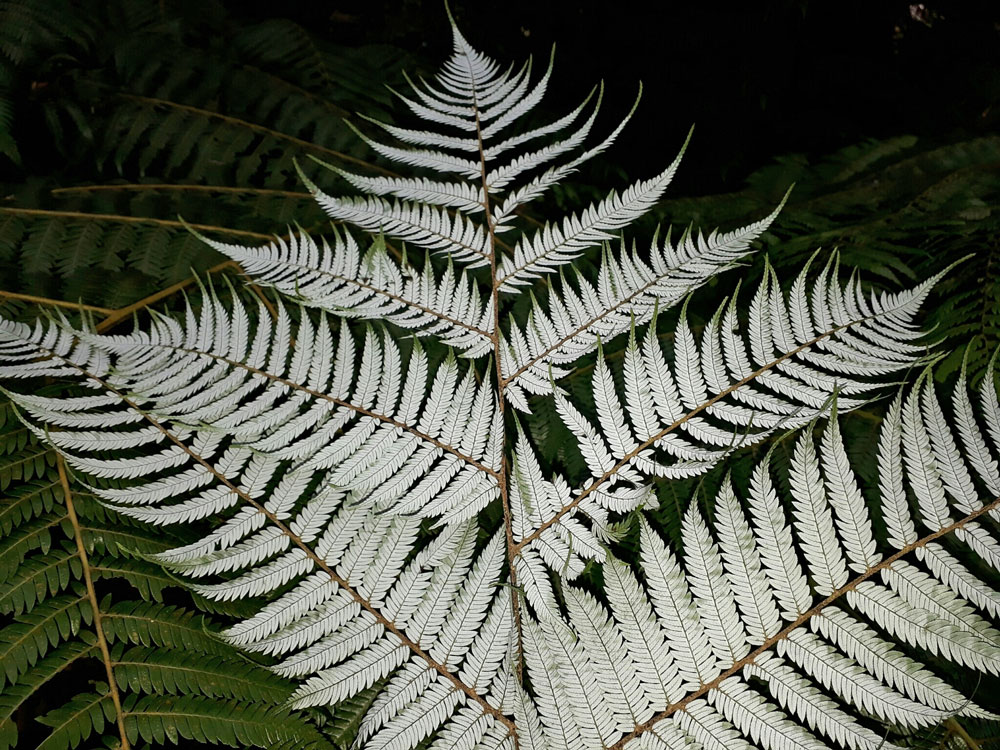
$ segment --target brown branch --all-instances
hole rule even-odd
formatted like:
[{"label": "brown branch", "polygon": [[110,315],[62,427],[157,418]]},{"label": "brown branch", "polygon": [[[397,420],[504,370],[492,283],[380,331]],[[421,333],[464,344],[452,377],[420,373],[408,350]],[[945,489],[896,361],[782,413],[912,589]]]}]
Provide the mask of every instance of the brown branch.
[{"label": "brown branch", "polygon": [[160,106],[187,112],[223,121],[234,126],[291,143],[301,148],[318,152],[352,164],[358,165],[389,176],[397,176],[393,172],[360,159],[304,140],[248,121],[209,110],[182,104],[168,100],[130,94],[120,94],[122,98],[154,106]]},{"label": "brown branch", "polygon": [[[497,386],[497,401],[501,419],[501,429],[505,429],[505,402],[504,389],[506,384],[503,377],[502,366],[500,330],[500,298],[499,294],[497,246],[500,242],[496,236],[495,227],[492,217],[484,144],[482,135],[478,102],[474,92],[473,99],[483,195],[482,203],[490,245],[489,259],[491,275],[490,280],[493,311],[493,331],[490,337],[493,345],[493,356]],[[523,631],[519,588],[517,582],[516,562],[518,551],[513,534],[513,518],[509,495],[509,477],[507,456],[505,450],[501,456],[501,469],[498,481],[500,492],[504,524],[508,573],[517,657],[514,668],[516,678],[519,683],[523,682],[524,655],[523,650]],[[520,747],[517,733],[513,732],[515,749]]]},{"label": "brown branch", "polygon": [[246,284],[254,295],[259,299],[262,304],[275,319],[278,315],[277,308],[267,297],[259,286],[255,283],[253,279],[239,264],[234,264],[239,275],[246,279]]},{"label": "brown branch", "polygon": [[164,191],[168,192],[187,191],[218,193],[243,194],[285,197],[300,199],[312,198],[311,194],[307,192],[243,187],[236,187],[212,185],[197,185],[162,183],[121,183],[115,184],[84,185],[51,189],[50,193],[55,196],[66,194],[85,193],[111,191]]},{"label": "brown branch", "polygon": [[147,224],[180,229],[194,228],[200,231],[209,231],[269,241],[273,239],[271,236],[249,231],[229,229],[212,225],[188,224],[181,221],[107,214],[9,207],[0,207],[0,212],[17,215],[34,216],[54,218],[62,218],[123,223]]},{"label": "brown branch", "polygon": [[[122,308],[114,310],[109,310],[106,318],[97,324],[96,329],[99,333],[105,332],[138,311],[171,296],[196,282],[198,276],[192,276]],[[277,311],[273,304],[256,284],[252,283],[252,279],[235,261],[227,260],[204,271],[206,275],[233,268],[242,276],[248,280],[248,285],[253,293],[257,296],[272,315],[276,315]]]},{"label": "brown branch", "polygon": [[513,733],[514,723],[442,664],[438,662],[362,596],[321,557],[283,522],[277,515],[237,486],[211,464],[195,452],[158,420],[145,411],[125,394],[106,381],[78,365],[49,350],[43,350],[51,357],[58,358],[107,391],[115,395],[129,408],[138,413],[193,460],[207,470],[214,478],[242,500],[262,514],[297,546],[314,565],[324,572],[339,586],[345,590],[360,607],[371,614],[378,624],[397,637],[400,642],[479,706],[483,712],[489,714]]},{"label": "brown branch", "polygon": [[[103,333],[141,309],[156,303],[170,296],[195,283],[197,277],[193,276],[187,279],[170,286],[125,307],[116,310],[96,326],[96,332]],[[229,260],[205,270],[207,275],[232,267],[238,267],[235,261]]]},{"label": "brown branch", "polygon": [[724,680],[736,674],[764,653],[834,602],[877,573],[888,568],[902,557],[965,525],[1000,506],[1000,497],[961,519],[904,547],[839,588],[779,632],[770,638],[711,682],[702,686],[642,724],[637,726],[633,731],[608,748],[608,750],[622,750],[627,743],[652,727],[658,722],[685,708],[691,702],[703,696],[711,690],[718,688]]},{"label": "brown branch", "polygon": [[76,545],[82,568],[87,594],[92,608],[94,628],[107,675],[110,695],[115,709],[116,719],[120,737],[122,750],[130,750],[130,743],[126,732],[123,709],[113,669],[113,663],[103,629],[99,605],[81,527],[76,513],[65,465],[61,455],[57,455],[57,465],[60,481],[64,495],[68,517],[73,528]]},{"label": "brown branch", "polygon": [[73,302],[36,296],[31,295],[0,290],[0,298],[24,301],[39,304],[65,308],[70,309],[83,310],[100,313],[105,315],[112,314],[114,310],[107,308],[85,304],[81,302]]}]

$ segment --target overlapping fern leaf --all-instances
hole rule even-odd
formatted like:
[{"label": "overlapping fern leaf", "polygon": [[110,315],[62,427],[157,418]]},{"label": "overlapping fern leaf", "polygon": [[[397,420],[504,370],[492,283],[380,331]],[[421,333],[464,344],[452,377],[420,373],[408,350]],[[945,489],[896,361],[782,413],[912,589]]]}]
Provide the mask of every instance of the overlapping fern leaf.
[{"label": "overlapping fern leaf", "polygon": [[85,488],[71,489],[57,453],[34,437],[14,417],[12,404],[5,399],[0,410],[0,441],[4,454],[0,494],[0,748],[70,748],[102,736],[164,746],[183,740],[202,745],[269,747],[331,747],[315,725],[282,707],[292,690],[291,684],[240,655],[215,634],[219,627],[196,610],[175,579],[144,557],[178,544],[182,537],[141,526],[107,509]]},{"label": "overlapping fern leaf", "polygon": [[819,247],[837,247],[845,261],[892,285],[937,272],[940,257],[974,256],[943,281],[942,303],[931,311],[931,323],[955,352],[938,370],[940,377],[952,375],[959,370],[967,344],[981,336],[984,344],[968,352],[968,367],[978,377],[985,369],[993,350],[1000,344],[1000,310],[995,269],[1000,224],[994,207],[1000,198],[1000,137],[988,135],[937,142],[933,139],[907,135],[881,140],[869,140],[848,146],[811,163],[804,155],[786,155],[749,176],[743,191],[721,195],[664,200],[652,214],[681,226],[710,217],[722,223],[739,222],[747,213],[766,209],[795,181],[796,189],[769,234],[781,240],[782,252],[773,259],[778,269],[797,268]]},{"label": "overlapping fern leaf", "polygon": [[[205,285],[178,315],[159,314],[130,334],[106,335],[54,313],[32,325],[0,319],[0,374],[31,438],[47,443],[87,493],[140,528],[179,527],[184,538],[143,555],[185,581],[201,602],[237,614],[222,637],[297,683],[288,710],[333,706],[354,747],[575,750],[607,748],[884,747],[886,737],[942,723],[997,718],[969,685],[951,679],[955,667],[995,678],[1000,672],[997,589],[991,581],[1000,560],[992,526],[999,500],[1000,406],[991,369],[973,406],[963,372],[946,417],[927,369],[934,356],[918,322],[919,308],[944,270],[904,291],[870,294],[856,273],[842,279],[836,259],[807,265],[786,290],[768,262],[744,312],[735,293],[696,336],[682,303],[747,256],[775,213],[734,232],[654,240],[649,253],[605,243],[654,205],[678,163],[580,212],[536,228],[522,226],[518,210],[614,141],[628,117],[597,145],[588,144],[599,94],[553,124],[518,128],[545,92],[552,67],[535,79],[530,63],[507,70],[474,49],[454,27],[454,54],[433,81],[417,81],[401,99],[422,126],[379,125],[404,146],[370,144],[377,152],[425,174],[371,179],[336,168],[365,198],[338,198],[305,181],[326,214],[372,235],[367,252],[349,228],[319,242],[304,232],[253,247],[208,240],[276,294],[249,304],[231,288]],[[717,472],[728,456],[771,437],[776,447],[745,477],[726,478],[705,511],[692,501],[683,513],[680,544],[666,544],[653,523],[658,484]],[[839,417],[883,395],[916,369],[924,371],[889,407],[879,438],[877,494],[854,474]],[[558,413],[587,472],[539,459],[529,417],[543,403]],[[595,363],[584,403],[560,384],[589,356]],[[621,372],[609,364],[602,347],[627,337]],[[125,686],[145,685],[139,658],[120,678]],[[58,395],[30,387],[46,378],[74,384]],[[594,280],[573,263],[587,251],[597,256]],[[670,315],[677,323],[666,351],[656,328]]]}]

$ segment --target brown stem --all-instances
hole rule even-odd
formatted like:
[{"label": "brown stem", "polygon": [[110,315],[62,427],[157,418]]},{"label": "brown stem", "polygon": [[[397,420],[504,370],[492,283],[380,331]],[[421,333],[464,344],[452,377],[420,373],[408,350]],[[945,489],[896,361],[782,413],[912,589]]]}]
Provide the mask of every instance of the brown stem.
[{"label": "brown stem", "polygon": [[75,509],[64,461],[61,455],[57,455],[57,467],[66,505],[67,514],[73,529],[79,558],[81,562],[86,590],[93,614],[93,622],[99,647],[106,671],[110,695],[115,709],[116,719],[120,737],[122,750],[131,750],[125,727],[124,713],[113,669],[113,663],[103,629],[100,610],[82,531]]},{"label": "brown stem", "polygon": [[249,231],[229,229],[212,225],[190,224],[175,220],[171,220],[108,214],[10,207],[0,207],[0,212],[16,215],[34,216],[54,218],[64,218],[122,223],[130,223],[147,224],[182,229],[190,227],[204,232],[218,232],[234,236],[239,236],[270,241],[271,236]]},{"label": "brown stem", "polygon": [[659,721],[686,707],[690,703],[716,688],[726,679],[736,674],[764,653],[834,602],[880,571],[888,568],[902,557],[927,544],[963,526],[1000,506],[1000,497],[961,519],[904,547],[858,576],[832,593],[798,618],[709,683],[702,686],[642,724],[637,726],[633,731],[608,748],[608,750],[622,750],[627,743],[652,727]]},{"label": "brown stem", "polygon": [[[491,294],[493,310],[493,331],[491,336],[497,386],[497,403],[501,418],[501,429],[505,429],[505,400],[504,391],[506,383],[503,377],[501,362],[500,313],[497,248],[498,242],[492,217],[487,178],[486,160],[480,120],[478,103],[474,95],[474,105],[476,134],[479,150],[484,212],[490,244]],[[509,479],[507,455],[505,450],[501,458],[501,468],[498,480],[500,491],[506,541],[509,584],[511,593],[511,605],[516,641],[517,660],[514,666],[516,678],[520,684],[523,680],[523,666],[524,662],[520,592],[517,582],[516,562],[518,551],[513,535],[513,520],[509,497]],[[518,736],[514,734],[515,747],[519,747]]]},{"label": "brown stem", "polygon": [[51,189],[50,193],[55,196],[66,194],[112,191],[185,191],[261,195],[269,195],[302,199],[312,198],[310,193],[305,192],[270,189],[208,185],[173,184],[169,183],[122,183],[114,184],[83,185]]},{"label": "brown stem", "polygon": [[[97,332],[102,333],[113,327],[139,310],[156,303],[170,296],[195,283],[197,277],[191,277],[155,293],[127,306],[114,311],[96,326]],[[232,267],[239,268],[235,261],[229,260],[207,269],[206,274],[214,273]]]},{"label": "brown stem", "polygon": [[46,305],[71,309],[91,311],[106,315],[114,313],[113,309],[89,305],[82,303],[48,298],[31,295],[0,290],[0,297],[8,299],[24,301],[42,305]]}]

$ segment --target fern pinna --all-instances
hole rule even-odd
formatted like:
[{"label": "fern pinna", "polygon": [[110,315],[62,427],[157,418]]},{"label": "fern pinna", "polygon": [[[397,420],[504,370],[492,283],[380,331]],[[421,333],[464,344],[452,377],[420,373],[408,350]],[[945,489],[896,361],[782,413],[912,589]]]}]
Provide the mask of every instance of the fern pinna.
[{"label": "fern pinna", "polygon": [[142,557],[174,547],[186,537],[143,526],[102,506],[84,486],[71,489],[64,461],[13,417],[12,403],[0,403],[0,447],[5,459],[0,477],[0,533],[3,539],[0,577],[0,748],[37,747],[46,750],[75,746],[93,732],[137,742],[155,742],[169,736],[213,744],[259,747],[327,747],[325,739],[312,723],[283,706],[292,691],[291,683],[248,661],[212,633],[219,627],[188,604],[170,603],[178,585],[162,568]]},{"label": "fern pinna", "polygon": [[[186,580],[196,596],[218,604],[247,599],[249,611],[222,636],[298,684],[289,707],[341,706],[366,695],[352,745],[367,748],[689,748],[892,747],[929,726],[996,719],[963,673],[1000,673],[997,590],[990,582],[1000,563],[994,528],[1000,492],[1000,412],[992,369],[972,397],[964,373],[952,392],[947,417],[930,375],[933,360],[916,315],[941,273],[904,292],[869,294],[856,274],[842,278],[835,255],[813,259],[786,288],[769,265],[758,288],[724,300],[701,328],[690,324],[687,301],[694,290],[741,263],[776,213],[733,232],[656,237],[641,250],[616,236],[662,196],[678,164],[557,222],[524,229],[519,211],[611,144],[626,122],[586,151],[602,92],[554,123],[516,129],[546,92],[552,66],[537,80],[530,64],[506,70],[472,48],[455,27],[453,55],[433,81],[417,81],[401,99],[426,129],[379,123],[393,143],[368,142],[378,155],[422,170],[422,176],[371,178],[334,169],[366,197],[334,198],[302,176],[329,217],[374,236],[365,250],[349,226],[318,240],[297,231],[262,247],[205,241],[276,292],[274,304],[210,285],[180,316],[155,314],[147,327],[126,335],[105,335],[56,315],[35,325],[0,321],[0,352],[11,398],[32,435],[49,443],[83,490],[135,523],[184,528],[187,542],[143,556]],[[705,509],[692,499],[669,542],[656,527],[659,485],[720,473],[742,449],[771,439],[747,471],[724,475]],[[913,371],[916,382],[899,390],[880,426],[874,484],[853,470],[839,415],[867,404]],[[582,471],[540,460],[531,415],[548,404],[558,416]],[[562,385],[583,359],[594,363],[584,395]],[[41,379],[68,380],[76,391],[54,396],[26,386]],[[620,365],[604,355],[603,343],[627,337]],[[573,261],[592,252],[595,275]]]}]

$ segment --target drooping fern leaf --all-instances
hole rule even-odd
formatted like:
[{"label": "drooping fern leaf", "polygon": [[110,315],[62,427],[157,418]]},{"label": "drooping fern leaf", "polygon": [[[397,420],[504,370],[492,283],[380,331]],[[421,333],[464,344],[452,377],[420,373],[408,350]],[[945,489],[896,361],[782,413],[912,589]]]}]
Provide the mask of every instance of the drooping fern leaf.
[{"label": "drooping fern leaf", "polygon": [[[134,557],[134,553],[153,554],[177,542],[177,538],[152,533],[95,503],[91,493],[81,489],[67,495],[55,454],[10,418],[0,430],[0,441],[7,455],[0,515],[0,581],[0,747],[74,748],[93,734],[119,737],[122,729],[133,743],[140,737],[153,745],[166,732],[175,744],[179,738],[228,745],[274,747],[273,738],[285,737],[299,746],[328,747],[316,727],[281,708],[292,689],[284,679],[243,659],[214,634],[219,627],[189,608],[163,603],[167,588],[178,585],[153,563]],[[108,666],[114,676],[120,710],[109,689]],[[11,402],[3,401],[3,415],[11,415]]]},{"label": "drooping fern leaf", "polygon": [[[384,157],[425,171],[414,177],[370,178],[334,169],[366,197],[339,198],[301,175],[327,215],[374,235],[368,251],[342,232],[318,243],[305,232],[255,247],[208,241],[287,300],[247,305],[240,294],[208,285],[176,315],[158,313],[130,334],[106,335],[57,313],[32,325],[0,318],[0,374],[31,438],[44,440],[98,501],[157,540],[150,526],[180,527],[183,538],[134,562],[184,578],[194,595],[236,615],[221,635],[296,684],[288,711],[333,706],[333,724],[365,748],[690,748],[886,747],[885,738],[951,721],[998,718],[954,673],[1000,674],[995,519],[1000,498],[1000,408],[992,369],[972,404],[964,369],[945,415],[928,368],[897,394],[878,431],[877,487],[858,479],[838,421],[934,359],[917,319],[920,306],[946,269],[938,268],[909,290],[870,294],[856,274],[842,282],[835,256],[815,275],[806,267],[786,291],[767,262],[743,315],[735,292],[695,337],[684,301],[726,274],[776,218],[773,212],[736,232],[655,241],[648,256],[602,244],[653,207],[678,164],[541,228],[525,223],[518,210],[614,140],[627,120],[589,147],[589,102],[553,124],[516,129],[545,93],[552,65],[537,79],[530,64],[506,69],[471,47],[453,23],[454,53],[437,76],[398,96],[421,125],[382,128],[404,144],[370,145]],[[116,717],[133,717],[132,737],[287,745],[292,723],[270,723],[259,705],[275,683],[246,671],[224,686],[213,680],[217,658],[163,660],[139,639],[107,650],[115,685],[203,693],[169,698],[170,723],[149,707],[151,697],[117,699]],[[713,483],[708,514],[688,500],[668,544],[655,526],[658,484],[716,472],[732,455],[774,437],[766,457]],[[89,690],[47,718],[58,739],[108,722],[109,696]],[[541,460],[531,430],[533,406],[542,402],[558,415],[577,463]],[[48,581],[46,596],[70,590],[72,577],[47,572],[68,564],[49,549],[24,575]],[[594,356],[589,387],[564,388],[575,364]],[[30,388],[42,378],[70,381],[76,390],[56,395]],[[15,556],[41,538],[30,523],[16,534]],[[603,347],[626,337],[620,376]],[[11,598],[19,614],[38,605],[23,585]],[[422,250],[390,259],[385,236]],[[656,326],[669,315],[677,320],[672,338],[661,340]],[[586,252],[595,256],[595,279],[584,276]]]}]

